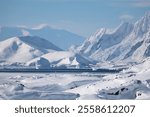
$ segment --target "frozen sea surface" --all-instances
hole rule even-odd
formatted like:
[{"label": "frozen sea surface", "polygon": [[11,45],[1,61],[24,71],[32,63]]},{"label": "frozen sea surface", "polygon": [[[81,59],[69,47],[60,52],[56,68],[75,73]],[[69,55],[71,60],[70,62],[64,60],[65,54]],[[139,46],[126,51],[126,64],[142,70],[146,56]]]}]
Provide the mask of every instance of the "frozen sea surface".
[{"label": "frozen sea surface", "polygon": [[69,90],[77,88],[85,85],[90,84],[97,82],[101,79],[103,75],[99,74],[90,74],[86,73],[78,74],[69,73],[71,74],[65,73],[0,73],[0,99],[28,99],[32,100],[32,99],[36,100],[35,99],[41,100],[39,99],[45,100],[43,99],[50,100],[74,100],[79,98],[81,94],[68,91]]},{"label": "frozen sea surface", "polygon": [[83,100],[87,99],[91,100],[108,99],[150,99],[150,84],[149,71],[148,73],[140,74],[129,72],[123,73],[125,72],[111,74],[93,73],[10,73],[6,72],[8,73],[0,73],[0,99],[5,100],[10,100],[14,99],[21,100],[78,100]]}]

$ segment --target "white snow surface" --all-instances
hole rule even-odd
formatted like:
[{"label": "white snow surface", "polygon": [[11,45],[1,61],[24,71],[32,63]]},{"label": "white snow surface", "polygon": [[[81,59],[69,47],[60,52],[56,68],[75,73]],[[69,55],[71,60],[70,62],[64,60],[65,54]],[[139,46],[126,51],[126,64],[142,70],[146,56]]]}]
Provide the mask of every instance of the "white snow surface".
[{"label": "white snow surface", "polygon": [[29,36],[25,36],[21,37],[13,37],[6,40],[0,42],[0,61],[4,61],[9,63],[22,62],[20,63],[26,62],[32,59],[40,56],[47,53],[57,51],[61,51],[61,49],[57,47],[53,44],[44,39],[40,38],[41,37]]}]

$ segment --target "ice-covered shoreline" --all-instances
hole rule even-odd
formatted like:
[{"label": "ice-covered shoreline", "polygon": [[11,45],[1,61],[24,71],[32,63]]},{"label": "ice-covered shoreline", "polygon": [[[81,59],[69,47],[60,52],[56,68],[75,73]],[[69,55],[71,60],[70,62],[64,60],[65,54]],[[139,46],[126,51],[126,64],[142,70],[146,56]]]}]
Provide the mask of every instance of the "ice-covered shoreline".
[{"label": "ice-covered shoreline", "polygon": [[[149,77],[150,73],[150,70],[146,70],[141,72],[138,72],[143,69],[141,69],[142,63],[141,66],[139,65],[129,69],[123,71],[118,73],[87,73],[89,72],[83,73],[7,73],[0,73],[0,99],[8,100],[17,99],[22,100],[20,99],[29,100],[78,100],[90,100],[119,99],[150,99],[150,81]],[[140,70],[137,72],[137,69]]]}]

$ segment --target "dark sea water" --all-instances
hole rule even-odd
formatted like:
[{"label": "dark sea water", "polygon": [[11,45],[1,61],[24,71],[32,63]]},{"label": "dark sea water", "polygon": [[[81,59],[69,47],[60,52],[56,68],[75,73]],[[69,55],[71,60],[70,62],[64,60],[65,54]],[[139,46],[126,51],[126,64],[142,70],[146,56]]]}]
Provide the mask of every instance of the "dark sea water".
[{"label": "dark sea water", "polygon": [[79,73],[82,72],[80,73],[84,72],[88,72],[91,73],[89,72],[96,73],[117,73],[123,70],[124,69],[95,69],[97,70],[89,69],[0,69],[0,72],[24,72],[35,73],[33,72],[40,73],[54,73],[58,72],[59,73],[64,73],[62,72],[67,73]]}]

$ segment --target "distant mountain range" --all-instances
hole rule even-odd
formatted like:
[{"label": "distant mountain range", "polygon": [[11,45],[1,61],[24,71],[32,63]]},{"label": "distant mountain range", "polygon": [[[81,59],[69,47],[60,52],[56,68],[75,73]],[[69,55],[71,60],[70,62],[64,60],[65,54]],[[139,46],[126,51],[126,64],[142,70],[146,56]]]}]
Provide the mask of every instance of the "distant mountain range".
[{"label": "distant mountain range", "polygon": [[[99,30],[87,39],[86,39],[82,45],[78,46],[73,46],[68,50],[62,50],[70,47],[70,45],[80,43],[84,38],[80,36],[74,34],[63,30],[54,30],[47,26],[37,27],[33,29],[22,28],[14,27],[1,27],[0,34],[0,39],[4,41],[0,41],[0,66],[16,66],[21,65],[40,69],[41,68],[46,68],[57,67],[66,68],[71,67],[76,68],[93,67],[99,65],[107,65],[102,63],[108,63],[109,65],[114,64],[116,65],[120,63],[128,64],[135,63],[139,63],[145,60],[149,60],[150,54],[150,12],[147,12],[143,17],[133,24],[125,22],[120,25],[120,26],[113,30],[105,29],[104,28]],[[8,39],[7,37],[12,37]],[[63,49],[59,49],[62,47]]]},{"label": "distant mountain range", "polygon": [[6,26],[0,27],[0,41],[4,40],[8,38],[20,36],[37,36],[45,39],[51,42],[57,46],[64,50],[68,49],[72,44],[79,45],[84,41],[85,37],[80,36],[74,33],[64,30],[51,28],[50,26],[46,25],[41,25],[39,26],[38,26],[34,28],[17,27],[12,27]]}]

